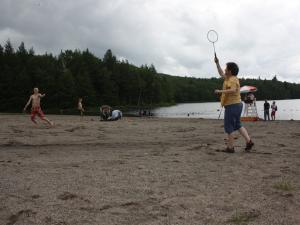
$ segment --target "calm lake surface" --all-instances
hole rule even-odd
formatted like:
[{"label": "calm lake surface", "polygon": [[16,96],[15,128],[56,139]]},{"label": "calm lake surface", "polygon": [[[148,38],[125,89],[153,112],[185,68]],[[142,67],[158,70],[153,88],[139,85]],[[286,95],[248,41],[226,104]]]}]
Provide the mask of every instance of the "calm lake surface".
[{"label": "calm lake surface", "polygon": [[[200,118],[217,119],[220,113],[221,107],[219,102],[209,102],[207,103],[192,103],[178,104],[174,106],[157,108],[152,111],[154,116],[161,117],[165,117],[182,118],[187,117],[196,118]],[[276,100],[276,104],[278,108],[276,115],[276,119],[281,120],[300,120],[300,98],[295,100]],[[264,101],[257,101],[256,104],[259,117],[262,118],[264,117],[263,109]],[[221,118],[223,119],[224,115],[222,110],[220,119]],[[269,104],[270,102],[270,106],[272,102],[270,99]]]}]

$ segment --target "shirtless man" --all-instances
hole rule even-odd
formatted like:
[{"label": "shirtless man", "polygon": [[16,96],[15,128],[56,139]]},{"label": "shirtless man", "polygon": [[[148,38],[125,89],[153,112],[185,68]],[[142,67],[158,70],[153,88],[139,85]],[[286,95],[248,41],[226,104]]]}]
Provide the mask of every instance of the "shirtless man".
[{"label": "shirtless man", "polygon": [[38,88],[34,88],[33,91],[34,92],[30,97],[28,101],[23,110],[23,111],[27,111],[26,110],[30,103],[32,103],[31,112],[31,119],[36,125],[37,123],[35,119],[36,114],[43,120],[47,122],[50,126],[53,126],[53,122],[46,118],[42,110],[41,111],[40,103],[40,99],[44,97],[46,95],[44,94],[40,94]]}]

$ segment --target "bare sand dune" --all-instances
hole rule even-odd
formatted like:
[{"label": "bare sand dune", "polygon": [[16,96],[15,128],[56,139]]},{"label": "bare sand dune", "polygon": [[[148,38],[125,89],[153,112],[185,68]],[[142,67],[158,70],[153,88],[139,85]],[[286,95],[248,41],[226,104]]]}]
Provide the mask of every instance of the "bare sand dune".
[{"label": "bare sand dune", "polygon": [[237,135],[235,154],[215,152],[225,147],[222,120],[185,119],[129,118],[114,122],[101,122],[95,117],[85,117],[83,121],[74,116],[48,116],[56,123],[52,129],[41,123],[34,127],[26,115],[0,115],[0,225],[113,225],[176,225],[254,224],[261,225],[300,225],[300,121],[255,122],[245,124],[256,144],[253,153],[244,153],[244,141]]}]

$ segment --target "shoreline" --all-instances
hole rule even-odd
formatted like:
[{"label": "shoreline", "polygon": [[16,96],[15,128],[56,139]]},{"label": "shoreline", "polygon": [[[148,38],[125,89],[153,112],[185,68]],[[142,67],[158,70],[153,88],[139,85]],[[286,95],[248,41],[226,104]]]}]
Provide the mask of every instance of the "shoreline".
[{"label": "shoreline", "polygon": [[[129,115],[125,113],[123,117],[124,118],[133,118],[156,119],[184,119],[189,120],[193,119],[210,120],[224,120],[223,116],[222,118],[221,116],[220,119],[211,118],[197,117],[189,116],[191,117],[185,116],[187,117],[172,117],[160,116],[162,117],[156,116],[143,116],[133,115]],[[274,122],[279,121],[277,122],[284,121],[296,121],[294,122],[300,121],[300,120],[294,119],[285,119],[287,120],[280,119],[263,121],[265,120],[263,118],[259,118],[259,120],[257,121],[243,121],[241,122],[246,123],[250,122],[250,123],[254,122]],[[70,114],[72,115],[64,114],[45,114],[46,118],[48,116],[53,117],[76,117],[80,118],[80,115],[78,114]],[[0,116],[25,116],[30,117],[30,114],[18,113],[4,113],[0,112]],[[98,118],[100,117],[100,113],[99,115],[85,115],[82,117],[87,118]],[[117,122],[115,121],[110,121],[113,122]]]}]

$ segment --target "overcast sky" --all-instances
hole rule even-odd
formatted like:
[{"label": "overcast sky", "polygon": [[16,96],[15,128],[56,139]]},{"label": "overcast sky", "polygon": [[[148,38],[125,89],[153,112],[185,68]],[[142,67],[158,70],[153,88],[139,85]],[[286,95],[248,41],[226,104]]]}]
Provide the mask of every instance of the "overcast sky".
[{"label": "overcast sky", "polygon": [[158,72],[182,76],[205,77],[218,76],[213,61],[213,47],[206,37],[208,30],[215,29],[219,35],[219,39],[216,45],[216,50],[222,64],[228,61],[236,61],[240,67],[240,77],[271,78],[276,75],[279,80],[300,83],[300,0],[294,0],[183,0],[0,0],[0,42],[3,46],[8,38],[16,48],[23,40],[28,48],[33,46],[36,52],[42,54],[46,52],[57,54],[63,49],[79,49],[83,50],[87,48],[97,56],[102,58],[107,49],[111,49],[118,58],[125,58],[131,63],[139,66],[143,64],[154,64]]}]

